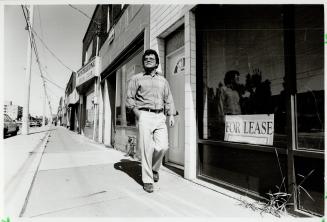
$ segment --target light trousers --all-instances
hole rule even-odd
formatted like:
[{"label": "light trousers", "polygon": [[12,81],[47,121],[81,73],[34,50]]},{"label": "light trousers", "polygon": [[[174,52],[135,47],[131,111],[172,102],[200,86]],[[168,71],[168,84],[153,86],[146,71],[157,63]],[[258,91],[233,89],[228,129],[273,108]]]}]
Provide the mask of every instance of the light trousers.
[{"label": "light trousers", "polygon": [[153,183],[153,171],[158,172],[161,166],[163,157],[168,148],[168,135],[166,123],[166,117],[163,112],[159,113],[154,113],[146,111],[141,111],[139,118],[138,125],[138,147],[141,153],[142,177],[143,183]]}]

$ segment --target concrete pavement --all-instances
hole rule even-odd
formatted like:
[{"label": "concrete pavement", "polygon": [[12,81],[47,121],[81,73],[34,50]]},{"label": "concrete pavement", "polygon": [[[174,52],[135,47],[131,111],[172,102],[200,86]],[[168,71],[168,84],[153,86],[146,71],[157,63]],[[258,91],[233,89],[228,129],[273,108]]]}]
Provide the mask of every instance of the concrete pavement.
[{"label": "concrete pavement", "polygon": [[9,137],[3,140],[4,162],[4,192],[5,212],[9,215],[18,216],[25,202],[25,200],[32,182],[45,145],[47,141],[47,137],[50,131],[54,129],[49,126],[30,128],[29,135],[20,135]]},{"label": "concrete pavement", "polygon": [[227,196],[184,179],[179,175],[165,167],[160,170],[160,181],[155,184],[155,192],[148,194],[142,188],[140,163],[126,156],[121,152],[111,148],[106,148],[103,144],[98,144],[82,136],[58,126],[55,131],[51,131],[33,184],[22,212],[22,217],[133,217],[236,217],[265,218],[274,216],[262,213],[241,206],[241,202]]}]

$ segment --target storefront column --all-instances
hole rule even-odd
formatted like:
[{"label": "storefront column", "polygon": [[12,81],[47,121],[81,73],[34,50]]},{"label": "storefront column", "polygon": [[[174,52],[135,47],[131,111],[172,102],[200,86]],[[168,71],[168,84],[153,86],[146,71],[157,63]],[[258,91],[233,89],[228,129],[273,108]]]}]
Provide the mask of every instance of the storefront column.
[{"label": "storefront column", "polygon": [[108,83],[108,79],[106,79],[104,83],[104,99],[103,97],[104,105],[104,117],[105,115],[104,122],[104,144],[108,146],[109,146],[113,145],[111,143],[111,139],[112,131],[111,133],[112,127],[111,129],[112,123],[113,120],[114,122],[114,119],[112,119],[112,112],[110,104],[110,100],[108,88],[109,88]]},{"label": "storefront column", "polygon": [[98,142],[102,143],[103,141],[103,117],[104,119],[103,110],[103,100],[102,85],[100,83],[102,81],[99,81],[99,123],[98,126],[99,124],[98,137]]},{"label": "storefront column", "polygon": [[83,114],[84,114],[83,103],[83,95],[80,95],[79,101],[80,107],[79,117],[80,125],[79,133],[83,135],[84,135],[84,121],[83,117],[84,119]]},{"label": "storefront column", "polygon": [[124,89],[126,88],[126,70],[124,65],[121,70],[122,70],[121,72],[117,72],[117,75],[121,75],[122,77],[121,87],[122,91],[121,96],[121,118],[122,126],[126,126],[127,125],[126,114],[125,98],[126,93]]},{"label": "storefront column", "polygon": [[97,82],[98,84],[97,78],[95,78],[94,85],[94,119],[93,123],[94,121],[93,131],[93,135],[92,139],[95,140],[96,140],[96,131],[97,127],[98,111],[98,91]]},{"label": "storefront column", "polygon": [[184,177],[188,179],[196,179],[196,146],[197,142],[196,137],[196,80],[196,56],[195,52],[196,48],[195,27],[195,16],[192,11],[187,11],[184,18],[185,20],[185,113],[185,154]]}]

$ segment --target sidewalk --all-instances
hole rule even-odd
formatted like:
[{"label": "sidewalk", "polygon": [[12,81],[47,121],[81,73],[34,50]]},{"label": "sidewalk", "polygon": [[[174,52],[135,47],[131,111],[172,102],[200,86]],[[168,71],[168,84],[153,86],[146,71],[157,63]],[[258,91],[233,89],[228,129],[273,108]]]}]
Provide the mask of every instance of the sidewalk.
[{"label": "sidewalk", "polygon": [[232,198],[187,180],[165,167],[160,170],[160,181],[155,184],[155,193],[146,193],[142,187],[140,163],[128,157],[123,153],[111,148],[107,148],[103,145],[95,143],[84,137],[59,126],[51,135],[41,162],[37,176],[23,216],[28,217],[121,217],[125,218],[138,217],[225,217],[273,218],[277,218],[269,214],[261,214],[241,205],[241,201]]},{"label": "sidewalk", "polygon": [[7,138],[3,140],[4,168],[4,194],[5,210],[8,215],[13,215],[18,216],[23,205],[33,179],[45,145],[47,137],[51,129],[47,126],[43,127],[31,128],[28,135],[19,135]]}]

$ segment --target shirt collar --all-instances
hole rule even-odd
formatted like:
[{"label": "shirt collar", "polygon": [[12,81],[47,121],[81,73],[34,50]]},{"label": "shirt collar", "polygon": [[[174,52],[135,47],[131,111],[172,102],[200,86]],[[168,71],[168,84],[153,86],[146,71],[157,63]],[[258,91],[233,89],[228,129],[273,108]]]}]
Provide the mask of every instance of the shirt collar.
[{"label": "shirt collar", "polygon": [[144,72],[143,76],[146,75],[151,75],[153,77],[157,76],[158,74],[157,70],[153,75],[151,74],[146,74],[148,73]]}]

